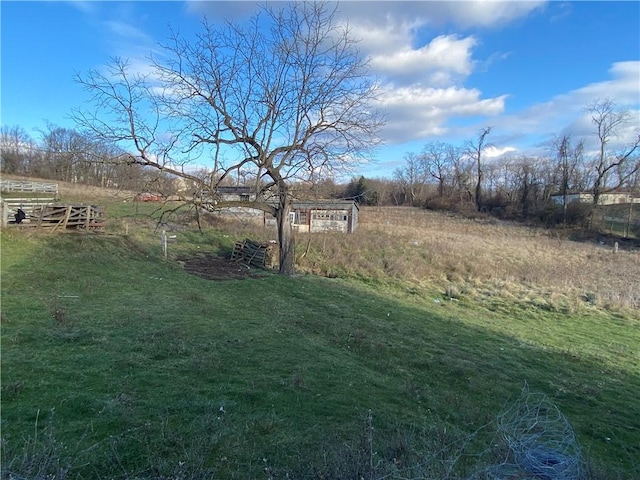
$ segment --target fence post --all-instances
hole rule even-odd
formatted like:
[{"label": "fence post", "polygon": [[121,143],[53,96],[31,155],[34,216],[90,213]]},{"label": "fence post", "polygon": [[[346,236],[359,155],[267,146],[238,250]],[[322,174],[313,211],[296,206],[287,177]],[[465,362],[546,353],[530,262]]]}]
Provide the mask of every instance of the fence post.
[{"label": "fence post", "polygon": [[167,251],[167,240],[166,231],[164,230],[162,230],[162,237],[161,235],[162,246],[164,258],[167,259],[168,252]]}]

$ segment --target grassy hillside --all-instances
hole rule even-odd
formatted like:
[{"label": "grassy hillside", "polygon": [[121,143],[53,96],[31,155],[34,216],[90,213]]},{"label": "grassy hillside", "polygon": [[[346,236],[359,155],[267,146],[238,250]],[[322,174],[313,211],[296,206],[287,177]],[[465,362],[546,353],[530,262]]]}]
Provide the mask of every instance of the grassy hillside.
[{"label": "grassy hillside", "polygon": [[[140,215],[156,208],[150,204],[136,208],[119,200],[108,207],[112,217],[106,234],[35,235],[29,231],[2,231],[2,475],[33,478],[186,478],[477,478],[490,465],[509,462],[503,441],[496,431],[496,419],[507,403],[517,398],[524,386],[547,395],[570,421],[584,452],[587,478],[630,478],[639,474],[640,438],[640,325],[635,284],[617,296],[613,293],[640,268],[638,252],[622,251],[614,256],[606,247],[581,244],[518,227],[473,222],[415,211],[363,211],[361,229],[356,236],[322,235],[297,239],[302,273],[292,279],[261,271],[253,278],[212,281],[187,273],[179,260],[203,251],[227,256],[235,239],[247,236],[269,238],[272,232],[219,223],[198,233],[187,212],[168,218],[164,227],[179,235],[167,262],[162,259],[157,230]],[[581,259],[587,275],[570,260]]]}]

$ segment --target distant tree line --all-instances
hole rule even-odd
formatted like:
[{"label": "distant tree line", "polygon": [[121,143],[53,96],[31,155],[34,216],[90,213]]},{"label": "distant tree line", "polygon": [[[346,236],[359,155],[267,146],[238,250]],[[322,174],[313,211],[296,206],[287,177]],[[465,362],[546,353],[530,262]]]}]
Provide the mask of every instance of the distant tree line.
[{"label": "distant tree line", "polygon": [[618,107],[611,101],[606,99],[596,101],[586,108],[593,125],[593,153],[585,152],[585,138],[574,139],[567,133],[549,142],[547,156],[534,158],[525,156],[509,157],[488,160],[483,157],[483,152],[488,143],[491,128],[482,129],[476,138],[458,146],[435,141],[427,143],[420,153],[408,153],[405,158],[405,165],[394,172],[394,179],[401,190],[403,203],[438,208],[474,209],[512,218],[525,218],[535,215],[548,206],[551,194],[563,195],[565,208],[568,193],[587,192],[592,195],[592,204],[597,205],[603,193],[623,190],[636,193],[640,184],[640,132],[634,132],[631,142],[614,149],[611,144],[625,134],[628,139],[629,128],[637,129],[629,111]]},{"label": "distant tree line", "polygon": [[[629,111],[617,107],[610,99],[596,101],[586,108],[593,126],[593,139],[573,138],[568,133],[557,137],[547,144],[548,155],[543,157],[507,156],[491,159],[484,158],[485,149],[489,144],[491,128],[482,128],[477,137],[459,145],[436,141],[427,142],[419,153],[409,152],[405,154],[403,165],[395,170],[392,178],[380,179],[355,178],[341,189],[334,185],[334,195],[353,198],[366,205],[399,205],[468,212],[484,212],[499,218],[571,223],[588,220],[604,193],[623,191],[640,196],[640,135]],[[570,204],[568,195],[579,192],[590,193],[590,204]],[[611,145],[623,135],[629,138],[629,130],[634,131],[631,141],[616,149]],[[585,147],[586,139],[594,146],[589,153]],[[551,202],[551,195],[560,195],[560,202]]]},{"label": "distant tree line", "polygon": [[168,195],[174,193],[176,188],[174,179],[167,175],[123,160],[126,154],[116,146],[101,142],[75,130],[48,124],[47,129],[39,132],[39,138],[34,139],[21,126],[1,126],[0,131],[0,166],[3,174],[40,178],[123,190],[140,191],[152,190]]},{"label": "distant tree line", "polygon": [[[586,153],[584,138],[573,139],[568,133],[557,137],[548,144],[548,155],[543,157],[506,156],[496,159],[485,159],[483,153],[490,140],[491,128],[481,129],[477,137],[459,145],[436,141],[427,142],[420,152],[405,153],[403,165],[395,170],[391,178],[354,177],[348,183],[337,183],[334,179],[326,178],[313,183],[295,184],[292,188],[297,198],[340,198],[353,199],[363,205],[384,206],[410,206],[470,213],[482,212],[499,218],[571,223],[585,220],[604,193],[623,190],[640,196],[640,136],[619,148],[613,149],[610,145],[629,128],[637,128],[627,110],[621,109],[609,100],[598,100],[587,108],[593,125],[592,153]],[[136,191],[152,190],[168,196],[190,187],[174,176],[130,162],[122,161],[124,151],[71,129],[48,125],[37,140],[30,137],[23,128],[2,126],[0,132],[1,169],[4,173]],[[577,192],[591,193],[592,205],[573,205],[568,202],[568,194]],[[226,184],[244,185],[246,180],[239,176],[227,179]],[[202,169],[191,174],[201,179],[213,174],[209,170]],[[563,201],[554,203],[550,201],[551,195],[561,195]]]}]

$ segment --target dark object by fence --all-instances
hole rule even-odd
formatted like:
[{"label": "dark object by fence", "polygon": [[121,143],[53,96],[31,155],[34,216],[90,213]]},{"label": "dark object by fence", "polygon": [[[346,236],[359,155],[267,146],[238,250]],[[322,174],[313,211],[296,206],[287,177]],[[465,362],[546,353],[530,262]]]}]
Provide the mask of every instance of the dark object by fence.
[{"label": "dark object by fence", "polygon": [[264,243],[256,242],[247,238],[245,241],[236,242],[231,258],[234,261],[248,265],[251,265],[263,268],[267,267],[272,268],[273,264],[273,258],[274,244],[270,243]]},{"label": "dark object by fence", "polygon": [[[22,197],[18,198],[2,198],[1,204],[2,206],[2,227],[14,225],[32,226],[37,224],[38,214],[36,213],[41,207],[55,203],[56,199],[52,197]],[[18,212],[22,210],[22,215]]]},{"label": "dark object by fence", "polygon": [[21,224],[23,220],[27,219],[26,218],[26,215],[24,211],[20,208],[18,208],[16,213],[14,215],[16,225],[17,224]]}]

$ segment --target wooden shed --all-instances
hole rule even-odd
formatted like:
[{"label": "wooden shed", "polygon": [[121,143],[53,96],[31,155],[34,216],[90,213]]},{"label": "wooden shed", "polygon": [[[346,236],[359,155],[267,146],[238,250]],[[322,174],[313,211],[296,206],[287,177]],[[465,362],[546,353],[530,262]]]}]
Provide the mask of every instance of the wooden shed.
[{"label": "wooden shed", "polygon": [[[211,199],[203,202],[203,207],[210,212],[214,214],[228,217],[232,217],[244,221],[249,221],[259,224],[263,221],[263,211],[261,210],[244,206],[234,206],[218,207],[216,200]],[[256,200],[257,196],[255,189],[243,186],[221,186],[216,188],[216,193],[221,201],[236,202],[251,202]]]},{"label": "wooden shed", "polygon": [[[305,201],[294,201],[293,210],[290,214],[290,219],[292,226],[295,231],[312,233],[327,232],[354,233],[357,229],[359,208],[355,201],[347,200],[337,200],[325,199],[327,200]],[[274,217],[265,213],[265,226],[275,226],[276,222]]]}]

